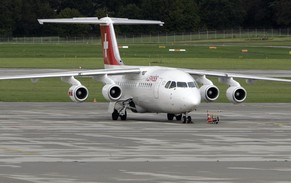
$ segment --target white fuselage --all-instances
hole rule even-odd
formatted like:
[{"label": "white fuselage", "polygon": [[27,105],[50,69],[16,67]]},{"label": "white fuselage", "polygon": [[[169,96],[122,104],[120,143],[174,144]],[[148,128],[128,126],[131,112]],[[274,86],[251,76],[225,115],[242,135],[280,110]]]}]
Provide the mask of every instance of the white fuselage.
[{"label": "white fuselage", "polygon": [[[199,89],[194,79],[189,74],[182,71],[174,68],[160,67],[140,67],[142,71],[139,75],[133,74],[134,75],[113,76],[109,76],[115,83],[121,87],[124,95],[121,97],[125,99],[132,98],[136,106],[138,112],[147,112],[164,113],[179,114],[189,112],[194,110],[196,106],[200,104],[201,100],[201,97]],[[129,66],[122,66],[123,68],[126,67],[131,67]]]}]

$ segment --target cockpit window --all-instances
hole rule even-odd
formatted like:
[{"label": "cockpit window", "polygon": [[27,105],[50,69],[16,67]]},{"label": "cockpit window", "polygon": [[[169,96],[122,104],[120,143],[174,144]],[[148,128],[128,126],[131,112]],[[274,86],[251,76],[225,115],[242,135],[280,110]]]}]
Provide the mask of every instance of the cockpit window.
[{"label": "cockpit window", "polygon": [[169,89],[178,87],[181,88],[193,88],[198,87],[197,83],[195,82],[179,82],[173,81],[169,81],[165,84],[165,88],[169,88]]},{"label": "cockpit window", "polygon": [[165,86],[165,88],[169,88],[171,81],[168,81]]},{"label": "cockpit window", "polygon": [[176,86],[176,82],[174,81],[172,81],[170,86],[170,90],[171,88],[175,88]]},{"label": "cockpit window", "polygon": [[188,82],[189,89],[190,88],[195,88],[196,86],[194,82]]},{"label": "cockpit window", "polygon": [[187,88],[188,87],[186,82],[177,82],[177,87],[183,88]]}]

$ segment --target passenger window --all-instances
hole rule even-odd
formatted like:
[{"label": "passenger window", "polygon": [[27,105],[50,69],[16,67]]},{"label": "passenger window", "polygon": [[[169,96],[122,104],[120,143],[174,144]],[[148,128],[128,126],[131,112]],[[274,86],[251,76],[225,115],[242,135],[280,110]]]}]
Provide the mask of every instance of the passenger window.
[{"label": "passenger window", "polygon": [[171,81],[168,81],[165,86],[165,88],[169,88]]},{"label": "passenger window", "polygon": [[177,87],[183,88],[187,88],[187,83],[185,82],[177,82]]},{"label": "passenger window", "polygon": [[189,89],[190,88],[195,88],[196,87],[194,82],[188,82]]},{"label": "passenger window", "polygon": [[170,89],[172,88],[176,88],[176,82],[172,81],[174,82],[171,82]]}]

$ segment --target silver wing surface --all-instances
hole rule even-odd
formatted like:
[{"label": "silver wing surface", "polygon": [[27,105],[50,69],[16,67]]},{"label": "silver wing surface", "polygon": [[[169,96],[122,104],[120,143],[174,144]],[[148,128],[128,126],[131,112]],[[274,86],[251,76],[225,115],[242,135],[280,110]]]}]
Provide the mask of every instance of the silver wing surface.
[{"label": "silver wing surface", "polygon": [[22,79],[36,79],[47,78],[62,77],[66,77],[85,76],[90,76],[94,77],[106,75],[121,75],[132,74],[136,74],[140,73],[140,69],[138,68],[122,68],[120,69],[106,69],[86,70],[71,71],[61,72],[44,73],[40,74],[30,74],[10,76],[2,76],[1,75],[0,80]]},{"label": "silver wing surface", "polygon": [[217,77],[221,79],[234,78],[242,79],[246,79],[247,83],[251,83],[257,80],[273,81],[278,82],[291,82],[291,80],[278,78],[268,77],[257,76],[251,75],[242,74],[223,72],[214,71],[202,70],[184,69],[182,69],[183,71],[188,73],[193,76],[196,77],[206,76]]}]

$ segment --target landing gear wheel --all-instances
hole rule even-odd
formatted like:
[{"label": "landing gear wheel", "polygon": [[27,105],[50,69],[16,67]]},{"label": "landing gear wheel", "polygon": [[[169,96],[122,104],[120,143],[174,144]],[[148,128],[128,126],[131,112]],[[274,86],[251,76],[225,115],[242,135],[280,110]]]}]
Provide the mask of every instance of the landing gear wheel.
[{"label": "landing gear wheel", "polygon": [[114,109],[114,112],[112,114],[112,120],[118,120],[119,115],[118,111]]},{"label": "landing gear wheel", "polygon": [[124,115],[120,115],[121,120],[124,121],[127,119],[127,112],[125,111]]},{"label": "landing gear wheel", "polygon": [[177,114],[176,119],[177,121],[181,121],[182,119],[182,114],[178,115]]},{"label": "landing gear wheel", "polygon": [[171,121],[174,119],[175,115],[173,114],[169,114],[168,112],[167,117],[167,118],[170,122]]},{"label": "landing gear wheel", "polygon": [[189,116],[185,115],[184,117],[183,115],[183,121],[184,125],[186,123],[193,123],[192,120],[191,116]]},{"label": "landing gear wheel", "polygon": [[186,123],[187,119],[186,121],[186,116],[183,116],[183,123]]},{"label": "landing gear wheel", "polygon": [[190,115],[189,117],[188,115],[187,119],[187,123],[193,123]]}]

